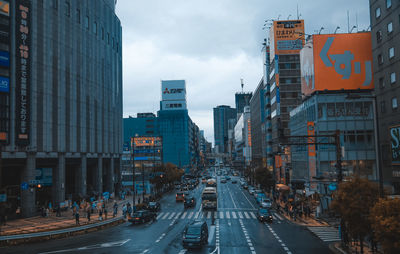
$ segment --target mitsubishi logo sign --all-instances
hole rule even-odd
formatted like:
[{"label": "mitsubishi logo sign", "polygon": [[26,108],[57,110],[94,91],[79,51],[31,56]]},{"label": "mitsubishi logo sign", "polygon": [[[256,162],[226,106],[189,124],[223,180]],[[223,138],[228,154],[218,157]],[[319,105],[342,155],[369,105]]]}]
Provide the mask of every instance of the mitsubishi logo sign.
[{"label": "mitsubishi logo sign", "polygon": [[164,89],[163,94],[171,94],[180,93],[184,92],[184,89],[180,88],[176,88],[175,90],[175,88],[171,89],[165,88],[165,91]]}]

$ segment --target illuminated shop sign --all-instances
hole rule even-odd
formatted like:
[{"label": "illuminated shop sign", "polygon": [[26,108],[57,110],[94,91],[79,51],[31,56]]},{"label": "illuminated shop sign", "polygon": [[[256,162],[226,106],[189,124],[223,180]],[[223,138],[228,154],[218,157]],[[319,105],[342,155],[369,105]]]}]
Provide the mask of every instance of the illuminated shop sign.
[{"label": "illuminated shop sign", "polygon": [[9,6],[9,2],[8,1],[0,0],[0,14],[2,15],[9,16],[10,14]]},{"label": "illuminated shop sign", "polygon": [[9,59],[9,52],[5,51],[0,51],[0,66],[7,67],[9,67],[10,60]]},{"label": "illuminated shop sign", "polygon": [[0,76],[0,92],[4,92],[9,93],[9,78],[3,77]]},{"label": "illuminated shop sign", "polygon": [[396,126],[394,126],[389,128],[391,141],[391,152],[392,164],[400,165],[400,125]]}]

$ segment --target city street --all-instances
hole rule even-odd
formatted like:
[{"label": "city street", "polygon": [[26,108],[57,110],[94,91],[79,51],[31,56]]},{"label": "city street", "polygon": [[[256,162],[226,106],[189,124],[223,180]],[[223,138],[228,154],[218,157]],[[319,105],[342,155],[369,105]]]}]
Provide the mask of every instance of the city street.
[{"label": "city street", "polygon": [[[165,195],[161,201],[161,210],[158,214],[157,221],[139,225],[133,225],[128,222],[109,229],[80,236],[28,245],[4,248],[0,249],[0,253],[144,253],[235,253],[239,254],[248,253],[291,253],[331,253],[327,244],[316,237],[305,227],[298,226],[273,212],[274,221],[270,224],[260,222],[256,219],[257,211],[257,205],[254,198],[247,191],[242,189],[239,183],[233,185],[230,181],[221,184],[218,179],[218,212],[201,211],[201,192],[205,185],[200,184],[192,193],[198,201],[195,208],[184,209],[183,203],[175,203],[175,191]],[[185,250],[182,245],[182,233],[186,224],[196,218],[201,218],[207,221],[209,232],[208,245],[198,250]],[[215,225],[212,225],[212,212],[215,217]]]}]

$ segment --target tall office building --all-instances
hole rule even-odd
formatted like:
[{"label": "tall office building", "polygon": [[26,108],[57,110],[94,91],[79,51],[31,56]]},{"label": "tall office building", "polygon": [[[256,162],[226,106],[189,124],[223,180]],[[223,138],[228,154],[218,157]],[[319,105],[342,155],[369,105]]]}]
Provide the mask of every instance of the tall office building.
[{"label": "tall office building", "polygon": [[[8,189],[15,192],[15,198],[8,199],[12,215],[19,206],[23,216],[32,216],[37,212],[36,204],[43,205],[50,200],[55,206],[69,198],[104,193],[104,191],[113,192],[118,177],[122,150],[122,33],[121,24],[115,13],[116,0],[82,1],[75,0],[65,1],[46,1],[17,0],[0,2],[10,8],[1,8],[0,45],[1,64],[0,107],[1,174],[0,181],[1,189]],[[34,186],[40,182],[42,187],[38,192]]]},{"label": "tall office building", "polygon": [[214,137],[215,141],[214,145],[217,150],[216,152],[219,153],[227,153],[228,151],[228,121],[231,119],[236,119],[236,109],[229,106],[224,105],[220,105],[215,108],[213,108],[214,128]]},{"label": "tall office building", "polygon": [[251,130],[251,157],[252,164],[256,167],[266,166],[265,164],[266,160],[265,145],[265,130],[264,126],[265,118],[265,110],[264,83],[263,79],[261,79],[250,101],[250,108]]},{"label": "tall office building", "polygon": [[[304,44],[304,20],[287,20],[285,21],[274,21],[270,31],[270,61],[269,66],[270,68],[268,77],[270,86],[270,101],[267,103],[271,105],[271,120],[272,154],[276,156],[277,154],[282,152],[282,147],[280,144],[285,142],[290,133],[288,125],[290,117],[289,112],[301,103],[301,89],[300,66],[300,58],[299,54]],[[275,162],[273,165],[269,164],[268,167],[274,166]]]},{"label": "tall office building", "polygon": [[250,101],[252,97],[252,92],[238,92],[236,93],[235,94],[235,104],[236,108],[237,118],[237,120],[244,111],[244,107],[250,105]]},{"label": "tall office building", "polygon": [[375,84],[375,92],[378,108],[379,138],[380,164],[383,174],[383,180],[386,184],[390,184],[396,194],[400,194],[400,115],[398,103],[400,99],[400,56],[400,2],[391,0],[370,0],[370,5],[373,63],[374,71],[373,75]]}]

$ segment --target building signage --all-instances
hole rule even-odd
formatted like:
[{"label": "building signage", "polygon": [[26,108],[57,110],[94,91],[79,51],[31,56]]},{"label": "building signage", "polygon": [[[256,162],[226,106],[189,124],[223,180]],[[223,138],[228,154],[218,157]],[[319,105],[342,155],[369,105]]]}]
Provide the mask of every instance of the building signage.
[{"label": "building signage", "polygon": [[5,77],[1,77],[0,75],[0,92],[10,93],[9,92],[9,87],[10,89],[9,82],[10,84],[9,79],[10,78]]},{"label": "building signage", "polygon": [[16,100],[16,145],[25,146],[29,145],[30,102],[29,98],[30,92],[30,64],[31,54],[30,50],[31,42],[31,0],[16,0],[16,27],[15,31],[16,37]]},{"label": "building signage", "polygon": [[[316,148],[315,144],[309,144],[308,147],[308,159],[309,173],[310,189],[312,190],[316,190],[317,188],[317,184],[313,183],[312,183],[314,178],[317,174],[316,173]],[[315,136],[315,124],[313,121],[309,121],[308,123],[307,121],[307,135],[310,136],[307,140],[307,143],[315,143],[315,137],[311,137],[311,136]]]},{"label": "building signage", "polygon": [[7,67],[9,67],[9,52],[5,51],[0,51],[0,66]]},{"label": "building signage", "polygon": [[372,66],[372,45],[370,32],[364,32],[352,34],[335,34],[313,35],[311,39],[302,50],[301,57],[302,93],[308,95],[315,91],[332,90],[339,90],[374,89]]},{"label": "building signage", "polygon": [[162,101],[185,101],[180,103],[186,103],[186,87],[185,80],[165,80],[167,81],[162,81],[161,90]]},{"label": "building signage", "polygon": [[132,145],[133,143],[135,147],[146,146],[160,146],[162,145],[161,141],[161,137],[136,137],[132,138]]},{"label": "building signage", "polygon": [[10,14],[9,3],[8,1],[0,0],[0,14],[5,16],[9,16]]},{"label": "building signage", "polygon": [[[277,55],[298,54],[303,47],[304,43],[304,20],[289,20],[285,21],[274,21],[270,31],[271,45],[271,55]],[[273,60],[273,58],[270,59]]]},{"label": "building signage", "polygon": [[35,180],[39,181],[43,186],[52,186],[52,176],[53,176],[52,172],[52,168],[37,168],[35,174]]},{"label": "building signage", "polygon": [[394,126],[389,128],[390,135],[391,141],[391,152],[392,164],[399,165],[400,165],[400,125],[396,126]]}]

